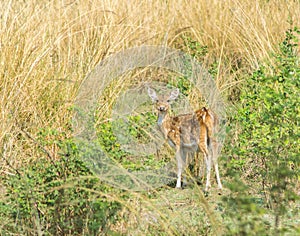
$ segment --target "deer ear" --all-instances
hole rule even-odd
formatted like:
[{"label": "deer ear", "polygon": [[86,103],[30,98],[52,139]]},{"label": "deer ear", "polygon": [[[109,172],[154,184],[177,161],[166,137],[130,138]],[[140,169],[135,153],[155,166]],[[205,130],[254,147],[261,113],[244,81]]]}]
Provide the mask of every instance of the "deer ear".
[{"label": "deer ear", "polygon": [[168,99],[169,101],[174,100],[179,96],[179,89],[178,88],[174,90],[171,92],[169,99],[168,97]]},{"label": "deer ear", "polygon": [[150,98],[151,98],[153,102],[156,102],[158,100],[157,95],[154,89],[153,89],[149,87],[148,90],[148,94]]}]

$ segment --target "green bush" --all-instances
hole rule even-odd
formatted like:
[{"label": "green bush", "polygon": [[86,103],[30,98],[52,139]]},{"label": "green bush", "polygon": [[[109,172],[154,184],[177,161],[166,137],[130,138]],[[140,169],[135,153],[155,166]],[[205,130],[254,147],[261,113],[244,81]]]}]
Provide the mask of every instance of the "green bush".
[{"label": "green bush", "polygon": [[[102,149],[109,158],[111,158],[119,163],[126,169],[132,171],[143,170],[151,168],[159,168],[165,164],[166,160],[162,159],[158,159],[154,154],[145,155],[141,149],[140,154],[137,145],[148,145],[149,141],[153,143],[154,136],[158,134],[150,133],[154,131],[150,127],[156,123],[156,115],[152,113],[148,112],[147,113],[136,115],[131,115],[127,116],[127,120],[119,119],[102,123],[97,127],[98,131],[98,141]],[[136,153],[131,153],[126,151],[123,145],[138,149]]]},{"label": "green bush", "polygon": [[[297,35],[300,31],[297,29],[287,31],[285,40],[280,45],[280,52],[274,56],[275,62],[267,66],[260,66],[246,82],[242,88],[239,103],[235,116],[231,118],[231,125],[237,127],[238,138],[234,140],[235,146],[227,150],[233,158],[227,167],[229,176],[235,176],[236,180],[229,187],[232,191],[232,195],[225,199],[231,209],[238,208],[237,213],[232,215],[238,223],[233,229],[229,230],[232,234],[245,235],[257,234],[271,229],[263,220],[264,208],[268,208],[272,212],[274,221],[272,225],[275,232],[282,233],[290,230],[294,226],[283,225],[287,214],[293,211],[289,205],[291,201],[295,201],[298,197],[295,192],[299,176],[299,163],[300,131],[299,127],[300,115],[300,70],[299,57],[296,50],[298,46]],[[259,190],[255,193],[251,192],[253,185]],[[246,175],[242,173],[250,173]]]},{"label": "green bush", "polygon": [[9,175],[2,177],[2,182],[6,189],[6,197],[0,200],[0,218],[4,220],[1,229],[1,235],[11,234],[14,233],[28,235],[28,231],[33,235],[95,235],[100,232],[105,233],[108,229],[108,223],[112,221],[116,212],[120,208],[119,204],[108,199],[104,196],[109,190],[94,176],[80,159],[77,154],[77,148],[72,141],[65,141],[59,145],[66,150],[59,160],[52,160],[44,158],[39,159],[28,166],[20,168],[15,175]]}]

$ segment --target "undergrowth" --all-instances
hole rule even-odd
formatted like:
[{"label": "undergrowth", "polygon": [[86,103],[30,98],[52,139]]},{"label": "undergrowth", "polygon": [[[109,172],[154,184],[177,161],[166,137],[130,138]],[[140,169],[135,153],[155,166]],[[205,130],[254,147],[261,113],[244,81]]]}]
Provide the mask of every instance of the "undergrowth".
[{"label": "undergrowth", "polygon": [[[299,29],[293,27],[300,24],[300,12],[299,1],[189,1],[107,1],[33,1],[4,1],[0,6],[1,23],[0,32],[0,179],[0,235],[229,235],[298,235],[300,230],[299,213],[299,139],[299,80]],[[181,192],[165,186],[144,192],[123,191],[110,186],[92,172],[81,156],[73,137],[72,121],[74,99],[83,80],[101,60],[120,51],[145,44],[163,46],[179,49],[200,61],[209,71],[222,95],[229,101],[227,117],[228,134],[220,160],[220,168],[225,189],[222,196],[217,196],[213,187],[210,195],[204,198],[201,182],[191,176],[189,185]],[[166,143],[167,152],[144,156],[139,160],[124,150],[113,129],[132,136],[135,144],[147,144],[147,131],[156,120],[155,114],[151,112],[129,117],[130,127],[118,123],[116,128],[109,116],[121,88],[129,88],[131,79],[137,83],[145,81],[145,77],[157,76],[157,80],[179,88],[183,96],[196,108],[203,102],[186,77],[149,69],[143,73],[142,69],[127,76],[129,80],[114,81],[100,102],[96,126],[98,133],[97,141],[106,153],[130,171],[159,168],[171,159],[173,154]]]}]

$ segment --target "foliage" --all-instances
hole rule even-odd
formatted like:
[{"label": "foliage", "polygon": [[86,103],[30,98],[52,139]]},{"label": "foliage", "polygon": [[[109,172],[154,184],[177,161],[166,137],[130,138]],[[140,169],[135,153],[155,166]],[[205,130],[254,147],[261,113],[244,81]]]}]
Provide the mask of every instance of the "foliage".
[{"label": "foliage", "polygon": [[[296,185],[300,176],[299,169],[300,164],[299,159],[300,135],[299,125],[300,115],[299,103],[300,81],[299,57],[296,51],[298,44],[297,36],[300,32],[296,29],[287,31],[285,40],[280,45],[280,52],[274,56],[276,62],[268,66],[262,66],[248,79],[241,92],[240,104],[232,121],[239,128],[238,137],[235,141],[235,147],[227,151],[231,152],[234,157],[227,168],[235,168],[236,181],[228,187],[233,191],[231,197],[225,199],[230,207],[239,209],[238,214],[232,215],[237,221],[236,227],[228,231],[235,234],[244,235],[261,233],[269,227],[262,218],[265,209],[270,209],[274,217],[273,227],[277,233],[283,233],[292,229],[282,223],[290,209],[289,204],[298,199],[296,192]],[[253,178],[253,182],[247,181],[247,184],[243,184],[239,176],[244,169],[250,169],[249,174],[244,178]],[[252,194],[250,186],[254,184],[259,197],[257,201],[248,194]],[[229,175],[234,174],[233,170]],[[255,221],[254,216],[258,218]]]},{"label": "foliage", "polygon": [[[104,196],[109,190],[105,185],[101,184],[99,180],[91,174],[89,170],[79,158],[77,154],[77,147],[70,139],[60,143],[62,149],[64,149],[64,153],[59,160],[51,160],[44,158],[39,159],[28,166],[21,167],[15,175],[1,177],[6,190],[6,196],[0,201],[0,212],[1,218],[5,221],[9,221],[2,228],[1,235],[14,232],[19,234],[44,235],[94,235],[100,232],[107,232],[109,221],[113,221],[114,215],[119,208],[119,204],[108,199]],[[58,131],[51,131],[52,134]]]},{"label": "foliage", "polygon": [[126,153],[120,148],[120,144],[118,141],[116,136],[114,135],[111,122],[106,122],[99,125],[99,132],[98,136],[99,142],[104,151],[110,155],[110,156],[119,161],[121,161],[126,155]]},{"label": "foliage", "polygon": [[148,112],[144,114],[134,115],[129,115],[126,121],[122,119],[118,119],[111,121],[99,124],[98,128],[98,140],[101,147],[109,157],[113,159],[122,164],[123,167],[131,171],[142,170],[149,168],[155,169],[160,167],[166,162],[163,160],[157,160],[154,154],[146,155],[141,150],[141,154],[137,149],[136,153],[131,153],[126,151],[126,144],[134,148],[138,145],[148,145],[149,139],[152,143],[155,135],[151,126],[156,124],[156,116],[152,113]]},{"label": "foliage", "polygon": [[[220,162],[221,170],[229,170],[223,181],[230,183],[231,193],[225,202],[226,207],[217,207],[224,209],[223,216],[224,224],[228,223],[228,234],[267,234],[275,215],[287,230],[286,221],[296,216],[300,209],[287,200],[295,197],[293,190],[299,168],[297,157],[298,133],[299,105],[295,103],[294,113],[291,101],[298,101],[299,76],[292,77],[291,73],[299,74],[299,64],[295,63],[293,40],[286,40],[281,46],[281,53],[275,55],[276,63],[269,61],[270,52],[274,52],[289,24],[300,25],[300,2],[283,0],[273,1],[257,1],[254,5],[245,0],[237,1],[115,1],[65,1],[33,0],[29,1],[2,1],[0,5],[1,24],[0,85],[0,140],[1,170],[0,203],[0,235],[80,235],[109,234],[108,227],[118,205],[111,201],[120,197],[92,176],[77,154],[76,146],[63,140],[71,134],[70,123],[72,116],[70,109],[82,80],[100,62],[108,56],[126,49],[146,44],[179,48],[201,61],[203,56],[210,62],[210,71],[223,94],[227,94],[239,84],[241,76],[247,80],[239,92],[229,98],[239,102],[237,114],[231,116],[233,136],[228,136],[228,149],[224,149],[224,156],[233,156],[224,167],[225,159]],[[153,228],[151,232],[138,223],[140,229],[129,235],[206,235],[210,233],[210,222],[202,214],[209,212],[198,206],[204,200],[195,198],[192,205],[190,199],[196,196],[193,190],[199,186],[179,192],[185,197],[180,198],[175,190],[159,189],[156,206],[145,194],[142,202],[131,197],[128,204],[132,204],[130,219],[118,218],[125,223],[118,232],[127,232],[130,221],[137,220]],[[115,157],[127,161],[128,168],[141,168],[145,163],[138,165],[119,149],[110,130],[111,125],[108,121],[103,127],[104,149]],[[183,76],[175,86],[197,104],[198,98],[190,90],[190,83]],[[118,94],[112,86],[103,104],[103,111],[108,109],[113,99]],[[251,78],[246,75],[267,58],[269,64],[261,67]],[[150,168],[158,164],[157,159],[151,158]],[[151,211],[157,211],[161,218],[152,218]],[[137,207],[150,207],[147,212],[139,211]],[[279,193],[279,205],[274,201]],[[214,208],[214,199],[208,203]],[[295,226],[295,222],[291,222],[289,227]],[[292,230],[291,235],[297,234]],[[277,111],[284,108],[284,112]]]}]

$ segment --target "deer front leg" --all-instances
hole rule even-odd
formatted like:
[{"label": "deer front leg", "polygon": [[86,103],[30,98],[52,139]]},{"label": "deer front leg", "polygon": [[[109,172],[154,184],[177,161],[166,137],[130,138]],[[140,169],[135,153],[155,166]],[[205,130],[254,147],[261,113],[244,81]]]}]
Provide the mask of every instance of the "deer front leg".
[{"label": "deer front leg", "polygon": [[175,156],[176,154],[177,166],[177,179],[176,188],[181,188],[181,180],[183,168],[183,160],[182,160],[180,148],[177,148],[176,152]]},{"label": "deer front leg", "polygon": [[183,174],[182,172],[183,178],[183,187],[186,187],[187,185],[187,179],[186,172],[187,162],[188,154],[184,148],[181,151],[182,162],[183,168],[182,166],[183,170],[182,168]]}]

